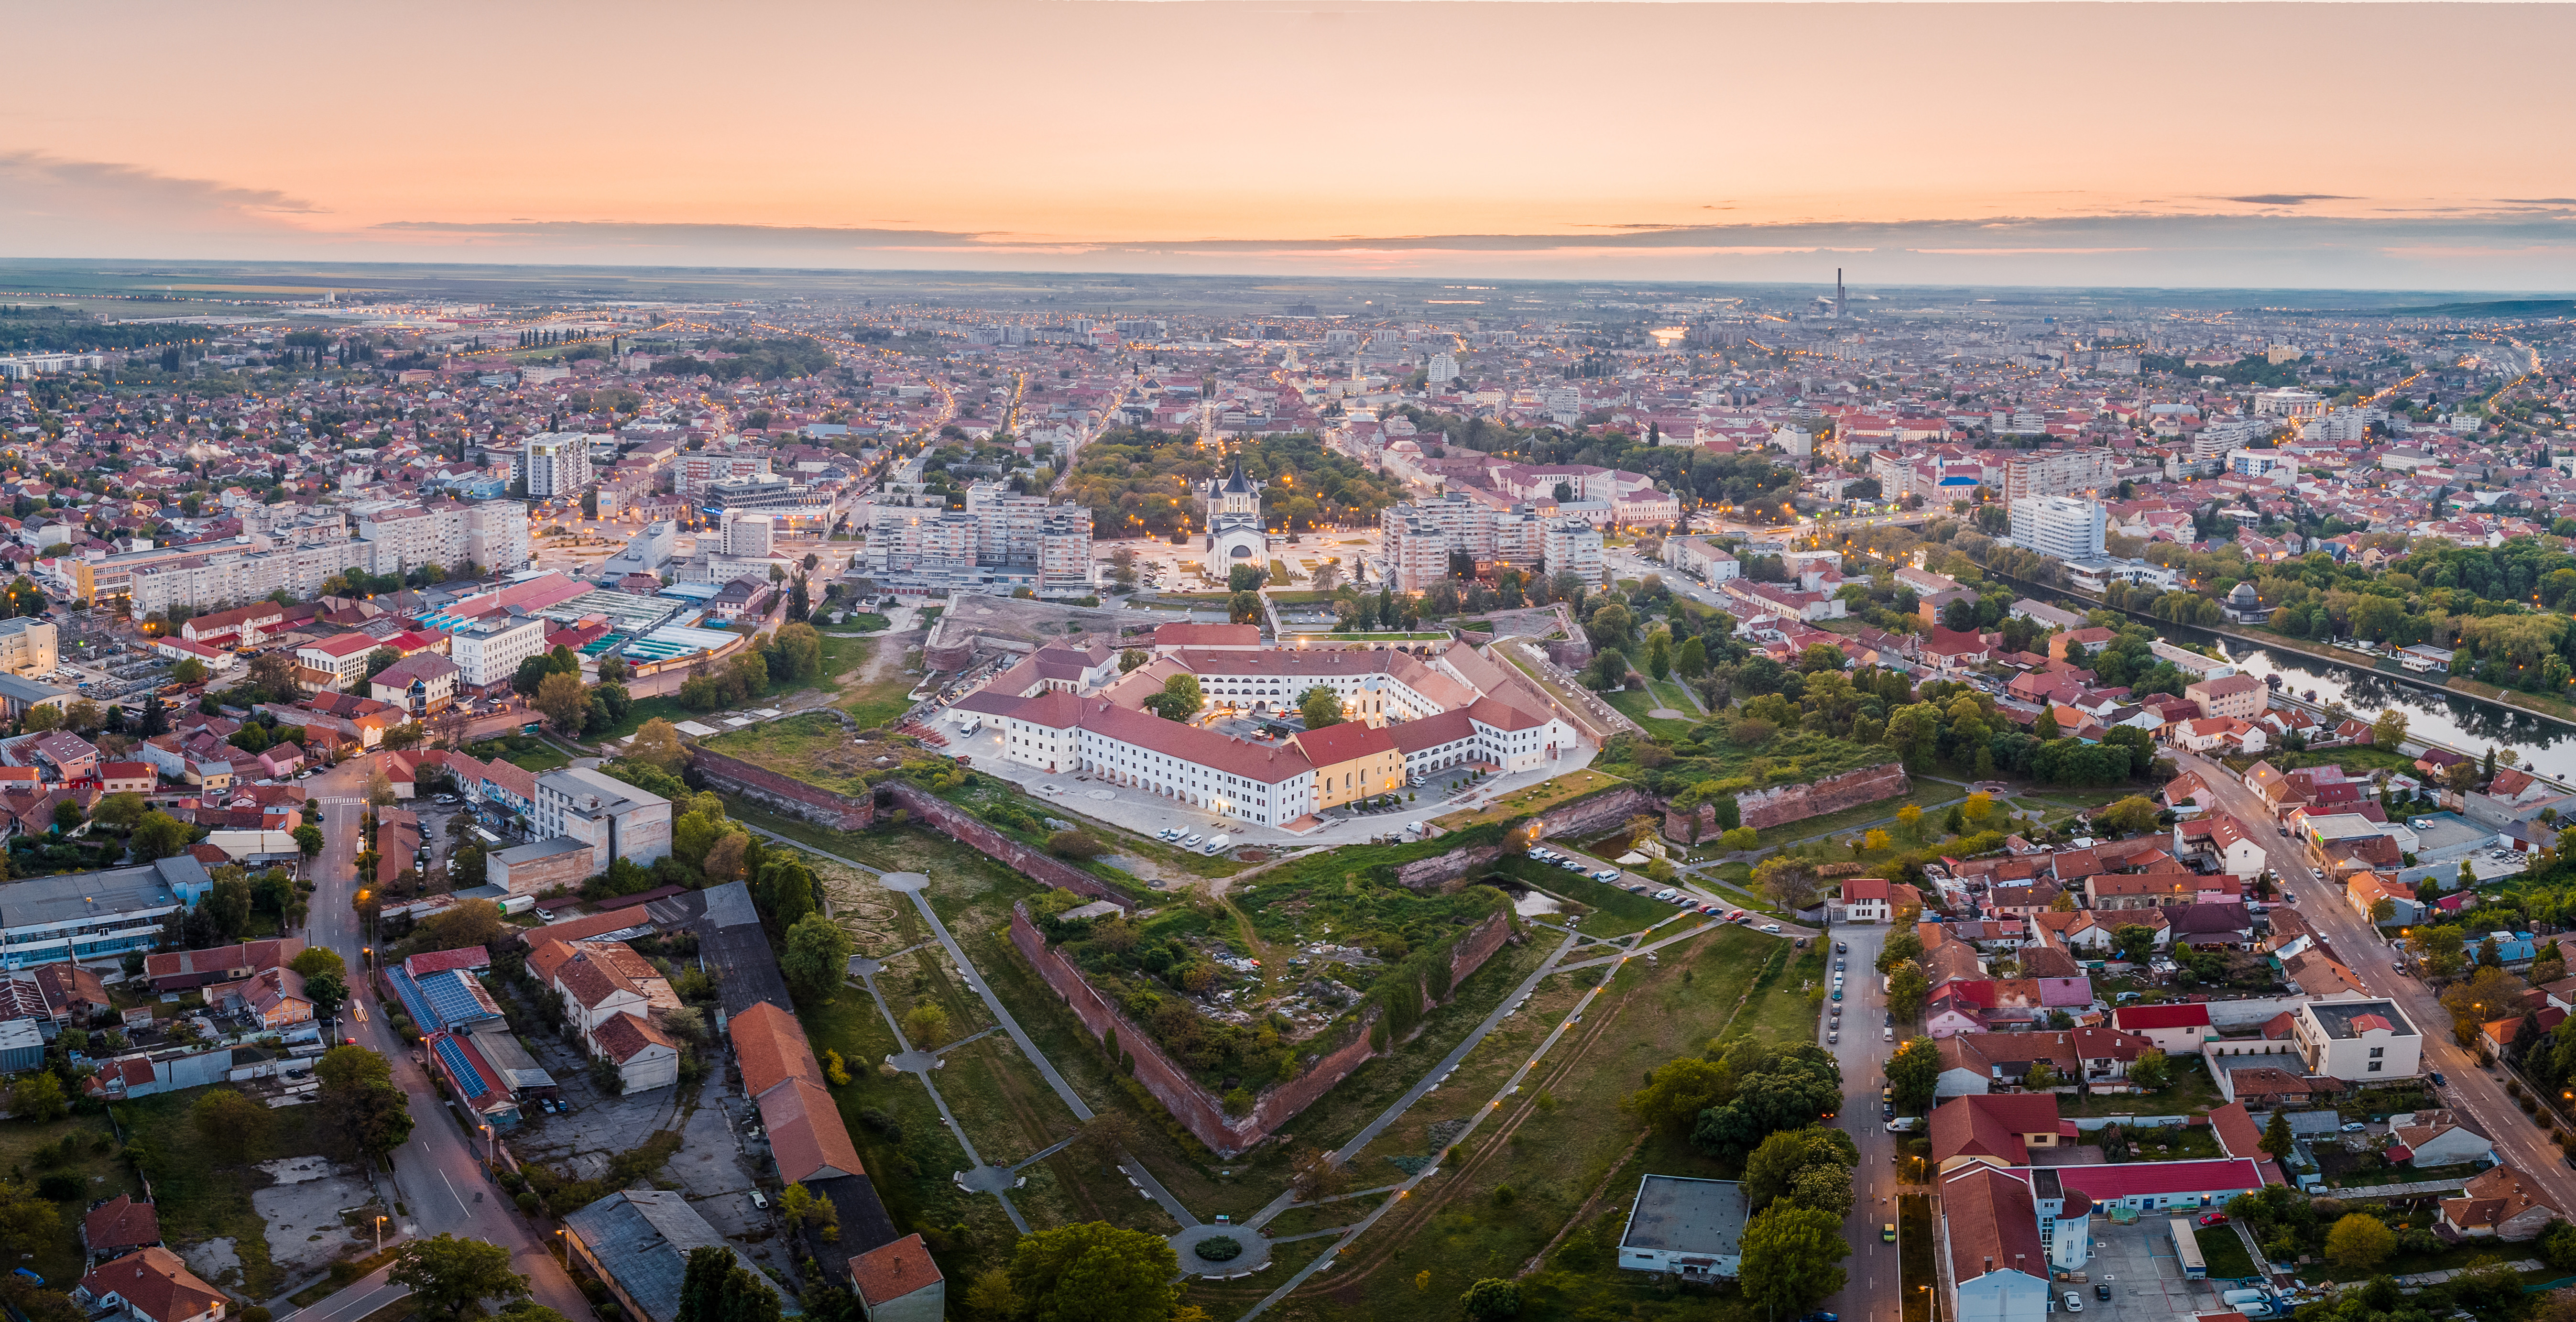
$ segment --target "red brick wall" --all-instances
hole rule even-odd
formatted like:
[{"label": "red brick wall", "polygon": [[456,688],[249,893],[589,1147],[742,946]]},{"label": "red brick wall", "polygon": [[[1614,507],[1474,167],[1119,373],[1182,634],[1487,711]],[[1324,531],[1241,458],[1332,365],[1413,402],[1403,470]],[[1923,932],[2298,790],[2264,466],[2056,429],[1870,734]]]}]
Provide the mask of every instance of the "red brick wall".
[{"label": "red brick wall", "polygon": [[734,793],[786,814],[835,829],[865,830],[874,822],[874,799],[852,799],[699,746],[692,750],[691,765],[708,787],[720,793]]},{"label": "red brick wall", "polygon": [[1902,764],[1889,763],[1802,785],[1791,785],[1739,795],[1738,802],[1743,826],[1765,828],[1862,805],[1906,793],[1911,785]]},{"label": "red brick wall", "polygon": [[[1227,1117],[1220,1099],[1166,1055],[1157,1042],[1110,1003],[1032,924],[1024,904],[1015,905],[1010,938],[1030,965],[1067,1003],[1096,1041],[1115,1028],[1121,1050],[1134,1058],[1136,1080],[1205,1145],[1222,1156],[1236,1155],[1254,1146],[1335,1087],[1374,1055],[1365,1022],[1347,1043],[1317,1060],[1302,1075],[1260,1093],[1251,1112],[1238,1120]],[[1459,941],[1451,956],[1452,987],[1469,976],[1508,940],[1511,929],[1508,915],[1496,913]]]},{"label": "red brick wall", "polygon": [[879,787],[897,805],[907,810],[914,818],[1033,879],[1058,888],[1132,908],[1134,902],[1089,873],[1061,859],[1023,845],[954,804],[907,782],[891,781]]}]

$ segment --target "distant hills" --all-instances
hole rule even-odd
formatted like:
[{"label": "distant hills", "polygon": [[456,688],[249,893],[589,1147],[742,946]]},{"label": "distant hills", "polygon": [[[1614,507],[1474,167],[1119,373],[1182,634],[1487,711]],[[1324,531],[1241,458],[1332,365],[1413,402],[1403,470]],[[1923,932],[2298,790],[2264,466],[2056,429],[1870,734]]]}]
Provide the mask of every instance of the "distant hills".
[{"label": "distant hills", "polygon": [[2424,315],[2466,317],[2528,317],[2576,315],[2576,300],[2560,299],[2535,299],[2453,303],[2424,307],[2388,309],[2391,315]]}]

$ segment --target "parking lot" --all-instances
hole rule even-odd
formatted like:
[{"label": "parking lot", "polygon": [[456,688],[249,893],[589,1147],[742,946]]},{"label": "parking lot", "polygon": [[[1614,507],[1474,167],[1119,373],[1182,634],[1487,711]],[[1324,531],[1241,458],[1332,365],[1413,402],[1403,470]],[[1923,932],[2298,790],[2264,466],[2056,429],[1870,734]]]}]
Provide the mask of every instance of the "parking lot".
[{"label": "parking lot", "polygon": [[[2167,1212],[2143,1211],[2132,1225],[2118,1225],[2099,1209],[2088,1220],[2092,1257],[2085,1269],[2087,1283],[2051,1282],[2055,1311],[2065,1312],[2064,1295],[2078,1291],[2086,1316],[2144,1322],[2205,1313],[2231,1311],[2217,1298],[2220,1287],[2206,1281],[2186,1281],[2169,1236]],[[2230,1226],[2197,1229],[2200,1237],[2236,1234]],[[2112,1298],[2103,1301],[2098,1287],[2107,1288]]]},{"label": "parking lot", "polygon": [[2497,833],[2456,813],[2444,812],[2407,819],[2407,824],[2417,837],[2416,857],[2425,862],[2452,862],[2474,853],[2481,853],[2494,842]]}]

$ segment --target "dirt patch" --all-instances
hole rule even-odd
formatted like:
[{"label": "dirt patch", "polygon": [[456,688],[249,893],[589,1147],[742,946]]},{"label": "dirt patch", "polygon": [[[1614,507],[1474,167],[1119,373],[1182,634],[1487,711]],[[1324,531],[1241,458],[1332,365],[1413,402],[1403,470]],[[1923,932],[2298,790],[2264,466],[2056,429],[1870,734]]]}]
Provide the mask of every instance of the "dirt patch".
[{"label": "dirt patch", "polygon": [[238,1285],[241,1265],[234,1240],[229,1237],[218,1237],[182,1250],[181,1255],[192,1271],[208,1282],[221,1286]]},{"label": "dirt patch", "polygon": [[266,1163],[261,1166],[278,1181],[274,1186],[253,1192],[252,1204],[266,1226],[265,1236],[273,1263],[293,1276],[319,1270],[341,1254],[353,1237],[370,1240],[371,1236],[350,1230],[341,1214],[374,1198],[371,1187],[353,1171],[320,1157],[304,1157]]}]

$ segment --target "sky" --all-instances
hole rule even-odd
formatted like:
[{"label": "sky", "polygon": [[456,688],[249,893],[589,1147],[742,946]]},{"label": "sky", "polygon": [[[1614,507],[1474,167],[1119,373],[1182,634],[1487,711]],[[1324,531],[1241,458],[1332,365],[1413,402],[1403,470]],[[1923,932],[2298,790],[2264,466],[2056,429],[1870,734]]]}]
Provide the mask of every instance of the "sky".
[{"label": "sky", "polygon": [[127,3],[36,7],[12,16],[13,63],[0,105],[0,257],[374,260],[1686,280],[1829,280],[1836,265],[1862,283],[2576,291],[2576,130],[2557,67],[2576,44],[2576,7],[2545,4],[1724,4],[1276,0],[937,0],[933,2],[332,5]]}]

